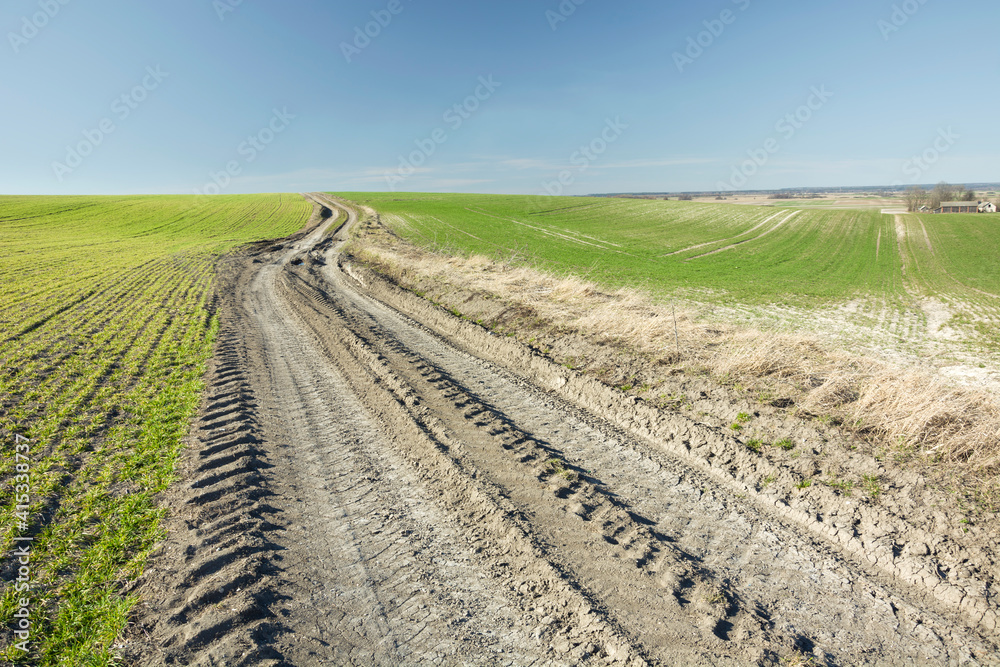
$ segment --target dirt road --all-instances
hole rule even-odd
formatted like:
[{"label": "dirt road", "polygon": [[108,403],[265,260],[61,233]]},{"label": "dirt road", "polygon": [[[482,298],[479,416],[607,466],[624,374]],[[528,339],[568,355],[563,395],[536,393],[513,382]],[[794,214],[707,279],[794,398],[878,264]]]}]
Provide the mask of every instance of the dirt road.
[{"label": "dirt road", "polygon": [[231,262],[222,293],[220,343],[182,482],[169,502],[175,509],[170,536],[140,590],[141,664],[272,665],[699,665],[796,664],[854,665],[996,664],[994,636],[939,600],[863,562],[835,539],[824,539],[646,438],[623,429],[615,404],[585,410],[538,382],[505,339],[467,336],[467,322],[434,330],[403,313],[409,301],[358,268],[340,264],[340,251],[355,215],[334,235],[326,226],[336,201],[310,194],[319,209],[310,229],[284,242],[263,245]]}]

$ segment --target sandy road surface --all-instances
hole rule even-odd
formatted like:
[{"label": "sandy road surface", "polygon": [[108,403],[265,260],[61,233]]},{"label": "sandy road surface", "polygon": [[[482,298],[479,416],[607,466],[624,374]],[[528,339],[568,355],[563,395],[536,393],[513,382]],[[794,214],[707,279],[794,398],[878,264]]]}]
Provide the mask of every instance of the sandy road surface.
[{"label": "sandy road surface", "polygon": [[[585,411],[425,327],[370,295],[365,275],[338,264],[344,231],[332,237],[317,216],[313,230],[281,243],[262,246],[233,263],[224,297],[219,346],[184,481],[170,501],[177,508],[170,536],[141,591],[145,644],[135,659],[142,664],[443,665],[623,664],[747,665],[810,657],[818,664],[996,664],[994,643],[926,596],[859,564],[835,542],[804,531],[665,450],[616,428],[600,411]],[[312,199],[333,210],[337,203],[318,194]]]}]

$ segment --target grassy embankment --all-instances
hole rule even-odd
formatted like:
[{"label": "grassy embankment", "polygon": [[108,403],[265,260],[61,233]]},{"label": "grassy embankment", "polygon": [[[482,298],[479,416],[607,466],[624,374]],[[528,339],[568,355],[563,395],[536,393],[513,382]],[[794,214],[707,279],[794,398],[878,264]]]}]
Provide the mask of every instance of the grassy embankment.
[{"label": "grassy embankment", "polygon": [[[955,389],[928,368],[898,366],[881,359],[844,353],[836,343],[802,335],[822,313],[827,329],[850,328],[883,344],[916,357],[938,333],[940,314],[927,312],[928,299],[946,300],[955,310],[947,322],[958,339],[949,342],[955,353],[995,354],[1000,281],[991,216],[902,216],[907,233],[899,239],[895,216],[872,210],[807,210],[664,201],[496,196],[342,193],[342,197],[377,209],[384,224],[412,246],[387,244],[370,234],[355,249],[406,285],[430,276],[473,290],[482,290],[517,305],[510,313],[533,313],[516,326],[596,333],[621,347],[690,373],[708,373],[727,384],[748,389],[766,402],[777,391],[788,393],[806,413],[845,424],[895,460],[956,464],[991,484],[1000,468],[1000,417],[995,400],[986,392]],[[724,326],[704,313],[713,309],[726,312],[759,312],[785,318],[782,327]],[[676,344],[670,300],[680,300],[681,363],[669,361]],[[655,401],[657,386],[653,383],[642,397]],[[586,359],[558,360],[586,367]],[[507,332],[510,323],[486,322]]]},{"label": "grassy embankment", "polygon": [[[154,498],[171,483],[181,444],[199,400],[205,363],[211,353],[217,322],[209,310],[217,255],[248,241],[285,236],[304,226],[312,207],[297,194],[217,197],[0,197],[0,347],[0,479],[4,521],[0,535],[4,554],[0,624],[9,630],[22,620],[15,616],[27,608],[30,637],[27,653],[14,645],[21,640],[6,631],[0,659],[35,665],[101,665],[115,662],[113,643],[125,626],[134,600],[121,594],[126,584],[139,576],[158,537],[163,513]],[[30,556],[19,560],[9,555],[22,546],[30,547]]]}]

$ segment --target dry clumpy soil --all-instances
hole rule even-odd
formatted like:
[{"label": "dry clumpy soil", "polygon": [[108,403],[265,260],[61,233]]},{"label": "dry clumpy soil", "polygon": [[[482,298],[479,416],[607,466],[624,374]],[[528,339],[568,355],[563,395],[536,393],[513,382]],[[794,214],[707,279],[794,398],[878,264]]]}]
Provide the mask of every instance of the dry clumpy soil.
[{"label": "dry clumpy soil", "polygon": [[[775,412],[754,414],[755,427],[791,437],[796,449],[757,452],[724,424],[748,409],[706,384],[693,399],[713,420],[650,405],[442,309],[344,258],[340,251],[356,214],[332,237],[321,213],[339,203],[316,194],[315,224],[294,238],[258,246],[230,259],[223,272],[220,340],[180,483],[165,501],[172,510],[170,533],[137,591],[141,598],[124,657],[138,665],[704,665],[791,664],[858,665],[998,665],[994,545],[973,526],[966,532],[935,508],[919,476],[896,476],[875,461],[855,461],[833,435]],[[801,484],[848,470],[879,480],[878,493],[842,493],[828,484]],[[583,338],[558,344],[589,346]]]}]

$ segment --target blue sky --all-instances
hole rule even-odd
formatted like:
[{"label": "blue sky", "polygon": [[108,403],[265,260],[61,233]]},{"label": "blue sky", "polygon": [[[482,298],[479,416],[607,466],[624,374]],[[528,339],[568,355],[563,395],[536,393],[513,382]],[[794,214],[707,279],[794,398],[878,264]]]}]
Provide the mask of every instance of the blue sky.
[{"label": "blue sky", "polygon": [[998,98],[1000,6],[993,0],[823,0],[801,1],[729,0],[689,3],[638,0],[373,1],[179,0],[163,3],[108,0],[6,0],[0,10],[0,128],[0,194],[69,194],[373,190],[580,194],[600,192],[705,190],[1000,180]]}]

